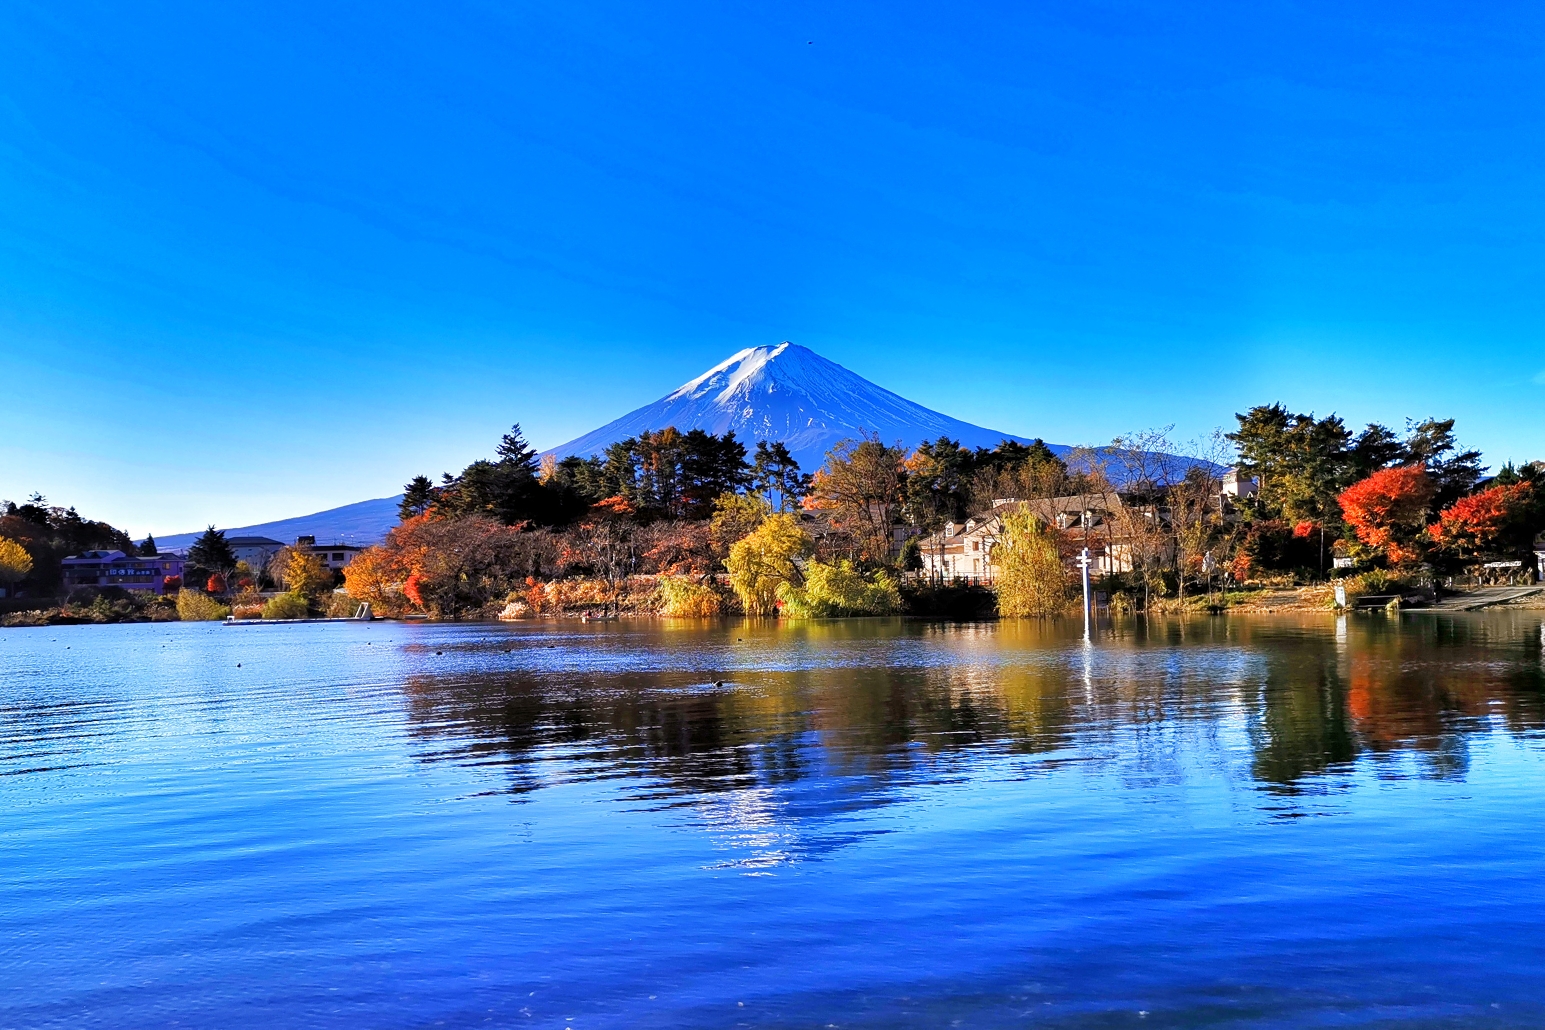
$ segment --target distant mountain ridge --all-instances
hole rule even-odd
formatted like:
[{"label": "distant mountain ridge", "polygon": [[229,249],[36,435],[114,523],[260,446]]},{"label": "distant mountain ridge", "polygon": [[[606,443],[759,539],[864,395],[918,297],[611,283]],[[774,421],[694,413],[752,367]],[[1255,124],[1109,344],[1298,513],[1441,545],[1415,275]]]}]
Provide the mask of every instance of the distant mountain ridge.
[{"label": "distant mountain ridge", "polygon": [[[243,536],[264,536],[292,545],[299,535],[313,535],[319,544],[348,543],[364,546],[379,543],[389,529],[398,522],[400,495],[358,502],[309,515],[224,530],[228,537]],[[156,537],[158,547],[179,548],[191,545],[204,531],[190,532]]]},{"label": "distant mountain ridge", "polygon": [[[869,435],[909,449],[944,435],[969,448],[992,448],[1006,439],[1028,444],[1030,439],[964,422],[912,402],[801,346],[786,342],[742,350],[664,397],[580,437],[542,453],[559,457],[600,455],[609,445],[645,432],[673,426],[684,432],[697,428],[719,435],[733,431],[751,452],[757,440],[782,441],[807,473],[822,465],[827,451],[843,440]],[[299,535],[314,535],[319,543],[377,544],[398,521],[399,494],[292,518],[225,530],[228,536],[263,535],[289,544]],[[193,532],[156,537],[161,547],[189,546],[201,533]],[[1064,456],[1073,448],[1049,443],[1053,452]]]},{"label": "distant mountain ridge", "polygon": [[[827,452],[840,441],[866,434],[912,449],[922,442],[946,436],[968,447],[993,447],[1007,439],[1029,444],[1029,439],[968,423],[929,409],[883,388],[804,347],[786,342],[744,349],[664,397],[580,437],[544,452],[559,457],[601,455],[610,445],[643,432],[673,426],[682,431],[697,429],[720,435],[732,431],[752,451],[757,440],[783,441],[806,472],[820,466]],[[1048,445],[1060,455],[1072,449],[1061,445]]]}]

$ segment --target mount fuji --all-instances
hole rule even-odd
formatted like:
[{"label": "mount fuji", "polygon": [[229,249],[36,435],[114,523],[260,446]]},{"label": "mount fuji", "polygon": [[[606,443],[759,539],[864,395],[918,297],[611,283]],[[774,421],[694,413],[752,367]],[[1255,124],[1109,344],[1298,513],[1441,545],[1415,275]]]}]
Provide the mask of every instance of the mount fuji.
[{"label": "mount fuji", "polygon": [[[698,428],[718,435],[731,431],[751,450],[757,440],[782,441],[806,472],[819,468],[831,448],[843,440],[868,435],[909,449],[944,435],[967,447],[993,447],[1005,439],[1029,444],[1025,438],[964,422],[917,404],[879,386],[804,347],[786,342],[742,350],[663,398],[545,453],[558,457],[598,455],[614,443],[645,432],[673,426],[683,432]],[[320,542],[377,543],[396,522],[400,494],[270,523],[226,529],[229,535],[266,535],[287,543],[300,534],[311,534]],[[159,538],[163,547],[189,546],[199,533],[183,533]],[[1054,452],[1062,456],[1072,448],[1049,443]]]},{"label": "mount fuji", "polygon": [[[820,466],[829,450],[841,441],[866,435],[909,449],[944,435],[968,447],[992,447],[1005,440],[1029,443],[1025,438],[964,422],[917,404],[879,386],[804,347],[787,342],[742,350],[668,395],[576,439],[545,452],[558,457],[599,455],[615,442],[671,426],[683,432],[697,428],[720,436],[732,430],[750,451],[757,440],[782,441],[807,472]],[[1049,444],[1060,455],[1071,448]]]}]

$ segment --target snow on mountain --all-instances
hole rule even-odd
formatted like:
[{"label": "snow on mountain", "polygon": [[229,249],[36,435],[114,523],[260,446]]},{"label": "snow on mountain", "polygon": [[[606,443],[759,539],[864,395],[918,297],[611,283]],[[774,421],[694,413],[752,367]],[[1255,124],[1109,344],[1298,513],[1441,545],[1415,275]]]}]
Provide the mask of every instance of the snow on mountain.
[{"label": "snow on mountain", "polygon": [[[682,432],[698,429],[721,435],[732,430],[750,452],[758,439],[784,442],[806,471],[820,467],[828,450],[844,439],[856,439],[862,434],[876,435],[888,445],[900,441],[907,449],[944,435],[970,447],[993,447],[1006,438],[1028,444],[1027,439],[967,423],[914,403],[801,346],[786,342],[742,350],[663,398],[548,452],[559,457],[600,455],[609,445],[643,432],[673,426]],[[1069,448],[1051,445],[1060,454]]]},{"label": "snow on mountain", "polygon": [[[751,452],[759,439],[784,442],[806,472],[822,465],[827,452],[840,441],[866,434],[909,448],[944,435],[968,447],[992,447],[1006,439],[1029,443],[1025,438],[970,424],[919,405],[885,389],[804,347],[787,343],[745,349],[657,401],[548,452],[557,456],[601,454],[611,444],[648,430],[673,426],[683,432],[697,428],[720,435],[732,430]],[[377,544],[396,523],[400,495],[352,504],[314,514],[225,530],[228,536],[266,536],[287,544],[303,533],[315,536],[319,543]],[[183,533],[156,538],[163,547],[190,545],[200,533]],[[1071,448],[1049,444],[1056,453],[1064,454]]]}]

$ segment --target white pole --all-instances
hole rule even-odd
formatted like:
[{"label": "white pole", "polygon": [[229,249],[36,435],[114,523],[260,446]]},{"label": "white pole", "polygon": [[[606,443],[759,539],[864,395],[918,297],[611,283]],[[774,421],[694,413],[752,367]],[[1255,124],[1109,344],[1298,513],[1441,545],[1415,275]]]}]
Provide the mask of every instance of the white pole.
[{"label": "white pole", "polygon": [[1089,551],[1087,547],[1082,550],[1079,562],[1082,572],[1084,634],[1086,641],[1090,636],[1090,604],[1089,581],[1089,568],[1090,562]]}]

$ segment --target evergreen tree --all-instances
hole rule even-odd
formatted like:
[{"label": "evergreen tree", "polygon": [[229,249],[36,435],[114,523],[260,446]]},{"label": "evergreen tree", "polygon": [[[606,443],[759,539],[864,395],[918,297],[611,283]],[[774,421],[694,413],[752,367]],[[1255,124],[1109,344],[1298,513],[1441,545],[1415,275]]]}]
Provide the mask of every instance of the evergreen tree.
[{"label": "evergreen tree", "polygon": [[439,491],[428,477],[421,475],[415,477],[405,485],[403,498],[399,506],[399,518],[405,521],[410,518],[421,515],[431,507],[437,499]]},{"label": "evergreen tree", "polygon": [[[906,515],[910,523],[926,531],[936,530],[948,521],[964,521],[971,513],[971,479],[978,466],[978,458],[989,454],[984,449],[979,455],[961,447],[958,442],[942,436],[935,441],[923,443],[906,461]],[[1022,451],[1026,450],[1022,445],[1011,444]],[[981,464],[992,467],[985,457]]]},{"label": "evergreen tree", "polygon": [[188,550],[188,562],[190,569],[189,581],[194,582],[215,574],[223,574],[235,568],[236,558],[222,530],[218,531],[211,525]]},{"label": "evergreen tree", "polygon": [[497,460],[480,459],[467,466],[458,476],[444,475],[442,484],[429,507],[440,515],[453,518],[480,515],[494,518],[507,525],[526,523],[548,524],[552,521],[557,505],[553,496],[544,488],[539,476],[539,465],[535,451],[524,440],[518,423],[502,439],[496,450]]},{"label": "evergreen tree", "polygon": [[[1349,446],[1353,437],[1340,418],[1333,415],[1318,420],[1311,414],[1293,414],[1280,404],[1255,407],[1236,417],[1240,428],[1227,436],[1239,449],[1238,472],[1259,480],[1258,506],[1267,517],[1281,517],[1291,522],[1318,521],[1337,518],[1336,495],[1355,479],[1355,464]],[[1379,441],[1365,431],[1371,457]]]},{"label": "evergreen tree", "polygon": [[770,444],[765,440],[758,440],[750,473],[750,485],[780,511],[794,511],[809,488],[810,476],[801,473],[800,467],[782,440]]},{"label": "evergreen tree", "polygon": [[146,557],[155,557],[159,554],[159,550],[153,535],[147,535],[147,539],[139,546],[139,555]]},{"label": "evergreen tree", "polygon": [[1455,420],[1430,418],[1410,425],[1404,445],[1404,464],[1422,463],[1435,485],[1430,508],[1435,512],[1447,507],[1459,498],[1472,491],[1482,476],[1481,453],[1473,450],[1460,451],[1453,432]]}]

